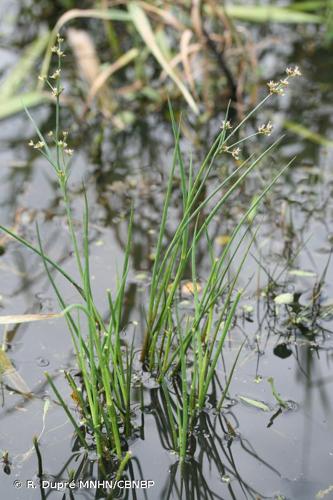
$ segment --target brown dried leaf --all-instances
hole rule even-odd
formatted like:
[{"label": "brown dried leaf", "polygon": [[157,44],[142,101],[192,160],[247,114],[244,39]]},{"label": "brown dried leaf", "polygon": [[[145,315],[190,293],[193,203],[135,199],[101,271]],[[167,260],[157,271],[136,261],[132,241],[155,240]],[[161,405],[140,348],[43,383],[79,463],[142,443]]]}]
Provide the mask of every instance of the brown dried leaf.
[{"label": "brown dried leaf", "polygon": [[89,92],[87,98],[87,106],[90,106],[96,94],[100,92],[107,80],[116,72],[137,57],[139,53],[138,49],[133,48],[121,56],[113,63],[99,73],[93,81]]},{"label": "brown dried leaf", "polygon": [[32,314],[14,315],[10,315],[0,316],[0,324],[4,325],[13,324],[24,323],[38,321],[43,321],[63,317],[63,313],[47,313],[45,314]]},{"label": "brown dried leaf", "polygon": [[163,10],[155,6],[143,1],[140,1],[139,3],[141,7],[142,7],[147,11],[151,12],[162,18],[165,23],[168,24],[178,30],[182,32],[186,29],[185,25],[178,20],[172,13],[164,9]]},{"label": "brown dried leaf", "polygon": [[191,65],[189,57],[189,53],[190,41],[192,37],[193,33],[191,30],[187,29],[183,33],[181,37],[180,44],[180,52],[184,69],[184,73],[193,93],[195,92],[195,88],[193,74],[192,75]]}]

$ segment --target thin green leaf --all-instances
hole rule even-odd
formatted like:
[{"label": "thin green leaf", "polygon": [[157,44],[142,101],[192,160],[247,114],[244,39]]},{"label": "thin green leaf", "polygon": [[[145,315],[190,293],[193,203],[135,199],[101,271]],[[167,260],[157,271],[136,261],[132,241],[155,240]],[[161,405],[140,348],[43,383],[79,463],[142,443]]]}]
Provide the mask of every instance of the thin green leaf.
[{"label": "thin green leaf", "polygon": [[328,147],[333,147],[333,141],[328,139],[324,137],[320,134],[312,131],[302,125],[292,121],[284,121],[284,127],[303,138],[317,144]]},{"label": "thin green leaf", "polygon": [[318,24],[322,22],[322,17],[320,16],[303,12],[297,12],[288,8],[269,5],[265,6],[257,5],[239,6],[241,5],[227,5],[225,8],[227,15],[236,19],[259,23],[266,23],[271,22],[291,24],[306,23],[314,23]]}]

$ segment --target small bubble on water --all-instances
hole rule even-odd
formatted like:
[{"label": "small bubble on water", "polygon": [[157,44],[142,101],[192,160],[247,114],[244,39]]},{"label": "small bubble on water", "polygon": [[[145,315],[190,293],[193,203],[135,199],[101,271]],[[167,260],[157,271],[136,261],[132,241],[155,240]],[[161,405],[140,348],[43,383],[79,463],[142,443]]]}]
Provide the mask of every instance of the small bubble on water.
[{"label": "small bubble on water", "polygon": [[299,406],[297,403],[291,400],[287,400],[286,402],[287,404],[288,410],[294,411],[298,410]]},{"label": "small bubble on water", "polygon": [[230,481],[230,476],[229,476],[225,474],[225,476],[224,474],[221,478],[222,482],[227,483],[231,482]]},{"label": "small bubble on water", "polygon": [[37,361],[37,365],[40,367],[45,367],[49,365],[50,363],[47,359],[42,357],[39,357],[35,360]]}]

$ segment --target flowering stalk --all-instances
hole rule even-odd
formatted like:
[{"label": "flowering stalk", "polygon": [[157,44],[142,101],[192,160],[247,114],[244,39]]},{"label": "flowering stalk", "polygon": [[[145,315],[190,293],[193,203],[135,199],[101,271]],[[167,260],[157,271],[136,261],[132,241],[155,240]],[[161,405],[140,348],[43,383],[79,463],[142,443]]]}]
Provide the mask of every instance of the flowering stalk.
[{"label": "flowering stalk", "polygon": [[[298,66],[293,67],[287,67],[285,72],[287,76],[281,79],[277,82],[271,80],[267,84],[270,93],[262,100],[226,138],[220,149],[220,153],[229,153],[235,160],[239,160],[241,151],[238,145],[258,135],[270,136],[272,132],[273,128],[271,121],[269,121],[265,124],[258,126],[257,132],[251,134],[237,141],[231,145],[226,144],[228,141],[251,115],[253,115],[273,94],[282,96],[285,95],[285,90],[289,83],[289,79],[292,78],[301,76],[302,74]],[[223,120],[221,127],[224,131],[231,130],[233,127],[230,120]]]}]

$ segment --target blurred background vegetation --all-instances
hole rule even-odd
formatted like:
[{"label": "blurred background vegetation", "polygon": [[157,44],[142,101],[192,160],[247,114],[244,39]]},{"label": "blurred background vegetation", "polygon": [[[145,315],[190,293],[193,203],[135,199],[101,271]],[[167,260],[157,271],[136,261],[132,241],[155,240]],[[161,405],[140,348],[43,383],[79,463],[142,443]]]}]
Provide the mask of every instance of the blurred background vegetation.
[{"label": "blurred background vegetation", "polygon": [[83,123],[98,117],[112,124],[115,129],[122,130],[153,113],[167,111],[167,98],[191,111],[192,123],[201,124],[224,110],[229,100],[240,118],[249,106],[257,102],[261,85],[276,72],[283,71],[279,55],[294,62],[302,62],[321,52],[323,61],[330,52],[333,36],[333,0],[297,0],[286,2],[223,2],[215,0],[135,1],[114,0],[84,1],[79,3],[73,0],[42,0],[15,2],[2,2],[0,113],[1,120],[23,110],[23,106],[31,107],[53,101],[37,75],[49,73],[51,48],[57,31],[61,31],[66,37],[66,87],[63,102],[77,122]]}]

